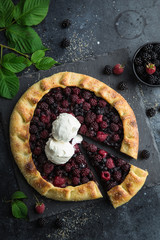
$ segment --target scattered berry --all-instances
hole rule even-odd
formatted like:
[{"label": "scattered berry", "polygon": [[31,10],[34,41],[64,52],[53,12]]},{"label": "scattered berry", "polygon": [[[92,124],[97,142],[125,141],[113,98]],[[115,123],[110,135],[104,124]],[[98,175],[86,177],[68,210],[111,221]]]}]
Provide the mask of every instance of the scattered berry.
[{"label": "scattered berry", "polygon": [[101,158],[105,158],[107,155],[109,153],[104,150],[100,149],[98,153],[103,157]]},{"label": "scattered berry", "polygon": [[140,157],[143,159],[148,159],[150,156],[150,152],[147,150],[142,150],[140,154]]},{"label": "scattered berry", "polygon": [[66,180],[66,179],[59,176],[56,176],[53,181],[53,185],[57,187],[61,187],[65,186]]},{"label": "scattered berry", "polygon": [[66,48],[70,46],[70,40],[69,40],[66,38],[64,38],[61,42],[61,46],[62,48]]},{"label": "scattered berry", "polygon": [[121,90],[125,90],[129,87],[127,87],[127,83],[122,81],[122,83],[121,81],[118,85],[118,89]]},{"label": "scattered berry", "polygon": [[156,110],[154,108],[150,108],[146,110],[146,114],[148,117],[152,117],[156,114]]},{"label": "scattered berry", "polygon": [[46,223],[47,222],[45,218],[39,218],[37,221],[37,225],[40,227],[44,227]]},{"label": "scattered berry", "polygon": [[120,64],[116,64],[113,69],[113,73],[116,75],[118,75],[122,74],[124,70],[124,66]]},{"label": "scattered berry", "polygon": [[35,208],[35,210],[38,214],[42,214],[44,212],[45,208],[45,207],[44,203],[37,202]]},{"label": "scattered berry", "polygon": [[103,132],[99,131],[98,130],[97,135],[96,137],[98,141],[103,142],[105,141],[108,135],[109,134],[107,134]]},{"label": "scattered berry", "polygon": [[146,72],[151,75],[156,71],[156,67],[155,64],[149,63],[146,65]]},{"label": "scattered berry", "polygon": [[62,228],[64,225],[64,220],[62,219],[57,218],[54,223],[54,226],[57,228]]},{"label": "scattered berry", "polygon": [[103,73],[108,75],[112,74],[112,67],[110,65],[106,65],[104,68]]},{"label": "scattered berry", "polygon": [[64,19],[66,20],[63,20],[61,24],[62,28],[67,28],[71,25],[71,21],[68,19]]}]

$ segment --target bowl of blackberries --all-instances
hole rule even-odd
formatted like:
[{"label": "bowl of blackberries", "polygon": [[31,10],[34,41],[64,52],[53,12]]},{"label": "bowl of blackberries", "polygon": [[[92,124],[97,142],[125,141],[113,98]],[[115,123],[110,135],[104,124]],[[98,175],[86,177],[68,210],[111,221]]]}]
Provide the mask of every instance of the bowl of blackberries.
[{"label": "bowl of blackberries", "polygon": [[154,42],[155,43],[151,42],[153,43],[148,43],[140,47],[135,53],[133,59],[133,69],[134,73],[138,80],[145,84],[146,85],[153,87],[160,86],[160,43]]}]

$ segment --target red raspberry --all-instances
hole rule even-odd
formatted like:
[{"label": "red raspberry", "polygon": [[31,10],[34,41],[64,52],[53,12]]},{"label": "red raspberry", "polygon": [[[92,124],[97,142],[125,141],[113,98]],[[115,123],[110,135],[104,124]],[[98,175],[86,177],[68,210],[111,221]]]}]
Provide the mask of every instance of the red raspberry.
[{"label": "red raspberry", "polygon": [[40,135],[42,139],[43,138],[44,139],[48,138],[49,134],[47,130],[43,130]]},{"label": "red raspberry", "polygon": [[74,94],[72,95],[71,96],[71,100],[74,104],[75,103],[77,102],[79,98],[78,95]]},{"label": "red raspberry", "polygon": [[49,123],[50,121],[50,115],[47,116],[47,115],[42,114],[41,117],[41,121],[44,123]]},{"label": "red raspberry", "polygon": [[51,163],[46,163],[43,167],[44,173],[48,175],[49,174],[53,171],[54,167],[55,166]]},{"label": "red raspberry", "polygon": [[121,180],[122,176],[121,172],[119,171],[115,171],[113,175],[114,180],[118,181],[119,182]]},{"label": "red raspberry", "polygon": [[82,124],[79,130],[79,133],[83,135],[85,135],[87,131],[87,127],[84,123],[83,126]]},{"label": "red raspberry", "polygon": [[107,103],[107,102],[103,100],[99,100],[98,105],[101,107],[105,107]]},{"label": "red raspberry", "polygon": [[89,111],[91,107],[90,103],[84,102],[83,105],[83,109],[87,111]]},{"label": "red raspberry", "polygon": [[91,123],[95,121],[96,117],[96,114],[92,112],[88,112],[85,118],[85,120],[87,123]]},{"label": "red raspberry", "polygon": [[52,121],[56,120],[57,116],[53,113],[51,113],[51,117]]},{"label": "red raspberry", "polygon": [[74,94],[79,95],[80,91],[81,91],[78,87],[74,87],[73,89],[72,87],[72,90]]},{"label": "red raspberry", "polygon": [[101,122],[100,123],[100,127],[103,129],[107,128],[108,125],[107,122],[103,121]]},{"label": "red raspberry", "polygon": [[120,136],[118,134],[114,134],[113,137],[113,141],[117,142],[118,141],[120,140]]},{"label": "red raspberry", "polygon": [[97,104],[97,100],[93,98],[91,98],[90,97],[89,102],[91,105],[92,106],[96,106]]},{"label": "red raspberry", "polygon": [[99,123],[103,121],[102,118],[103,120],[103,115],[97,115],[96,120],[97,123]]},{"label": "red raspberry", "polygon": [[73,185],[75,186],[79,184],[80,182],[80,178],[76,177],[73,177],[72,182]]},{"label": "red raspberry", "polygon": [[67,173],[71,171],[72,165],[70,163],[66,163],[65,168],[65,170]]},{"label": "red raspberry", "polygon": [[45,207],[44,203],[38,203],[40,202],[36,203],[35,210],[38,214],[42,214],[44,212],[45,208]]},{"label": "red raspberry", "polygon": [[79,145],[77,144],[74,145],[75,153],[76,153],[80,152]]},{"label": "red raspberry", "polygon": [[97,135],[96,137],[98,141],[103,142],[105,141],[108,135],[109,134],[107,134],[103,132],[99,131],[98,130]]},{"label": "red raspberry", "polygon": [[110,180],[110,173],[107,171],[102,171],[101,176],[102,179],[108,181]]},{"label": "red raspberry", "polygon": [[67,100],[63,100],[62,103],[62,107],[66,108],[70,105],[69,104]]},{"label": "red raspberry", "polygon": [[40,147],[36,147],[33,152],[36,156],[40,155],[41,153],[41,148]]},{"label": "red raspberry", "polygon": [[66,183],[66,179],[58,176],[56,176],[53,181],[53,185],[57,187],[64,187]]},{"label": "red raspberry", "polygon": [[114,162],[112,158],[108,158],[106,162],[106,167],[110,169],[114,168],[115,166]]},{"label": "red raspberry", "polygon": [[119,126],[117,124],[113,123],[111,123],[110,127],[112,131],[117,132],[119,130]]},{"label": "red raspberry", "polygon": [[97,150],[97,146],[93,144],[89,144],[87,148],[88,151],[92,152],[96,152]]},{"label": "red raspberry", "polygon": [[84,121],[84,117],[82,116],[76,116],[77,120],[82,124]]},{"label": "red raspberry", "polygon": [[99,153],[98,155],[95,155],[94,158],[95,161],[100,162],[102,161],[102,157]]},{"label": "red raspberry", "polygon": [[107,156],[108,152],[106,152],[106,151],[101,149],[101,151],[100,149],[98,153],[103,157],[101,158],[105,158]]},{"label": "red raspberry", "polygon": [[81,174],[84,178],[85,177],[90,173],[90,169],[86,168],[85,168],[81,170]]}]

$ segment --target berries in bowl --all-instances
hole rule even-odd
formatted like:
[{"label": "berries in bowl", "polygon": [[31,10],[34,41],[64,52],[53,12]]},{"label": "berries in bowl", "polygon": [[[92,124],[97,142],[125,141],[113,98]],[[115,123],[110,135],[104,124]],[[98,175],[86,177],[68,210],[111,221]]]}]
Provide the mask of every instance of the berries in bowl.
[{"label": "berries in bowl", "polygon": [[152,87],[160,86],[160,43],[153,42],[155,43],[148,43],[140,47],[135,53],[133,59],[133,69],[134,73],[138,80],[145,84],[149,86],[154,86]]}]

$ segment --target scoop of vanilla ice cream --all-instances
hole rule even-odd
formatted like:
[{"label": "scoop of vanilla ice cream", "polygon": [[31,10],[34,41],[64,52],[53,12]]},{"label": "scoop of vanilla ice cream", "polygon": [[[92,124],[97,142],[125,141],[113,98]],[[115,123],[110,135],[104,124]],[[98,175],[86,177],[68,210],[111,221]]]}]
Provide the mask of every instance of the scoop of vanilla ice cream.
[{"label": "scoop of vanilla ice cream", "polygon": [[67,113],[61,113],[57,118],[52,124],[52,135],[57,141],[64,142],[68,142],[77,135],[77,133],[81,125],[79,121],[72,115]]},{"label": "scoop of vanilla ice cream", "polygon": [[48,159],[49,160],[54,163],[57,164],[65,164],[73,155],[75,150],[73,145],[68,142],[61,142],[57,141],[50,137],[46,144],[45,148],[45,152]]}]

